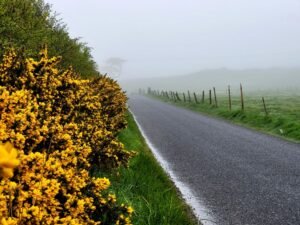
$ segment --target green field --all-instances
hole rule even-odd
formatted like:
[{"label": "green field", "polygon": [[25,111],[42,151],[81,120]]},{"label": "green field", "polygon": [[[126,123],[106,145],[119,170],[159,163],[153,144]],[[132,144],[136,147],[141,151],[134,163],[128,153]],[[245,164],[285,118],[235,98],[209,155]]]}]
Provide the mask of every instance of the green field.
[{"label": "green field", "polygon": [[178,192],[174,185],[170,180],[156,160],[146,144],[131,114],[128,112],[128,127],[120,133],[119,138],[125,145],[127,149],[136,151],[137,155],[132,159],[128,168],[120,168],[112,173],[110,172],[102,174],[100,175],[108,177],[113,185],[111,190],[118,196],[118,201],[130,204],[134,207],[133,224],[146,225],[172,225],[176,224],[193,225],[197,223],[191,213],[190,209],[179,196]]},{"label": "green field", "polygon": [[[298,94],[296,89],[292,92],[273,91],[269,92],[265,91],[261,91],[248,93],[244,93],[244,110],[241,109],[241,100],[239,91],[235,90],[231,92],[232,106],[231,110],[229,110],[229,97],[227,91],[217,92],[217,107],[215,103],[213,91],[212,92],[212,104],[209,103],[208,93],[206,91],[204,103],[202,101],[202,94],[198,93],[196,94],[198,102],[198,105],[195,101],[193,93],[190,94],[191,98],[191,102],[189,101],[188,94],[185,92],[186,102],[183,101],[183,93],[178,94],[181,101],[157,95],[152,95],[152,96],[161,100],[167,102],[186,108],[213,116],[220,117],[238,124],[253,128],[258,130],[298,142],[300,141],[300,91]],[[262,96],[265,100],[266,112],[262,100]]]}]

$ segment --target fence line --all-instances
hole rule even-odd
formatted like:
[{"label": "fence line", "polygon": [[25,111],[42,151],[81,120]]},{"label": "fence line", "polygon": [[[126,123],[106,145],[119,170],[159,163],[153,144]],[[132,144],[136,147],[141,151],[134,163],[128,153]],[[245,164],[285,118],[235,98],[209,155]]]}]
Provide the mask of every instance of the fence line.
[{"label": "fence line", "polygon": [[[206,102],[205,90],[200,91],[198,96],[197,92],[192,92],[193,96],[193,100],[192,98],[190,89],[185,92],[181,92],[170,90],[158,90],[152,89],[149,87],[146,91],[140,88],[138,89],[138,93],[141,94],[145,94],[152,95],[160,97],[176,102],[181,102],[191,104],[191,103],[200,104],[198,105],[207,103],[213,107],[218,108],[219,106],[219,102],[217,96],[217,92],[215,87],[212,87],[212,89],[209,89],[208,92],[207,100]],[[233,96],[232,92],[231,87],[232,86],[228,85],[224,95],[220,95],[221,99],[227,96],[225,95],[228,94],[228,111],[232,111],[234,104],[236,109],[237,108],[236,101],[237,100],[233,101],[232,96]],[[245,110],[245,104],[244,93],[242,84],[240,84],[239,87],[239,99],[240,109],[243,113]],[[261,102],[262,100],[264,114],[267,116],[269,115],[269,112],[267,108],[266,102],[264,97],[262,97]]]}]

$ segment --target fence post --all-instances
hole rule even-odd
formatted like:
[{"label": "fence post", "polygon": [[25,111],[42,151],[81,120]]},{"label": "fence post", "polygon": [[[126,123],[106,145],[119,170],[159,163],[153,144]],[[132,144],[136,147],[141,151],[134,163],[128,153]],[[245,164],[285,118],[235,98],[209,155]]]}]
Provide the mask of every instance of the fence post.
[{"label": "fence post", "polygon": [[205,97],[205,91],[203,89],[202,94],[202,103],[204,103]]},{"label": "fence post", "polygon": [[244,110],[244,98],[242,85],[240,82],[240,89],[241,103],[241,108],[243,112]]},{"label": "fence post", "polygon": [[178,92],[176,92],[176,96],[179,102],[180,101],[182,100],[180,98]]},{"label": "fence post", "polygon": [[228,85],[228,90],[229,104],[229,110],[230,112],[232,108],[231,95],[230,85]]},{"label": "fence post", "polygon": [[183,91],[183,97],[185,103],[186,101],[185,93]]},{"label": "fence post", "polygon": [[193,93],[194,95],[196,105],[197,103],[198,105],[198,102],[197,97],[195,92]]},{"label": "fence post", "polygon": [[172,96],[175,103],[176,101],[176,97],[174,92],[172,90],[171,94],[172,92]]},{"label": "fence post", "polygon": [[209,103],[211,106],[212,102],[212,97],[211,88],[209,91]]},{"label": "fence post", "polygon": [[214,94],[215,106],[216,107],[218,107],[217,99],[215,87],[213,87]]},{"label": "fence post", "polygon": [[263,101],[264,110],[267,117],[268,113],[266,106],[264,97],[262,97],[262,103]]}]

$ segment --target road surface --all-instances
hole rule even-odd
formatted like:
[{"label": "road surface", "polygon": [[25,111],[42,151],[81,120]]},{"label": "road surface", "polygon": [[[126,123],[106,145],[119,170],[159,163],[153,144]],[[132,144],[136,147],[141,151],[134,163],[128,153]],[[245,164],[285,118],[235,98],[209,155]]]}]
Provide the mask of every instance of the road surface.
[{"label": "road surface", "polygon": [[164,103],[156,100],[141,96],[130,96],[129,106],[139,124],[147,137],[167,162],[176,176],[192,190],[197,199],[201,199],[215,220],[216,224],[225,225],[245,224],[254,225],[284,225],[291,224],[300,225],[300,145],[291,143],[280,139],[225,122],[221,120],[212,118]]}]

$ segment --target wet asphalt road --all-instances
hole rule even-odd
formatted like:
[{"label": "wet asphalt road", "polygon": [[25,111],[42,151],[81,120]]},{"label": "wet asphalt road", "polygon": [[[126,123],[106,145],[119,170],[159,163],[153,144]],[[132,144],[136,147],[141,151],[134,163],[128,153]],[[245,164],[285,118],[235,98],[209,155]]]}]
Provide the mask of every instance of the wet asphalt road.
[{"label": "wet asphalt road", "polygon": [[292,143],[247,129],[216,119],[211,118],[155,100],[141,96],[131,96],[129,102],[130,108],[148,138],[168,163],[176,175],[191,188],[195,195],[202,200],[219,224],[225,225],[232,224],[285,225],[289,224],[300,225],[300,145]]}]

